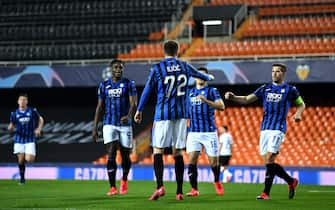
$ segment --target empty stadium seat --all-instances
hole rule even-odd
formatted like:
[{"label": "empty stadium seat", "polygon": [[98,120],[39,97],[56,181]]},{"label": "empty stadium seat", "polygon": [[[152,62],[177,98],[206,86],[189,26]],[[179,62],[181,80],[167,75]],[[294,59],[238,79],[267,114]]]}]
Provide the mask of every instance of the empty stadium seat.
[{"label": "empty stadium seat", "polygon": [[[171,21],[172,16],[176,19],[180,18],[184,10],[190,2],[190,0],[175,1],[175,0],[160,1],[142,0],[134,0],[124,1],[120,0],[112,1],[107,0],[81,1],[77,0],[71,1],[62,0],[56,1],[36,1],[32,0],[18,1],[0,0],[0,48],[8,52],[1,54],[0,60],[10,61],[21,60],[46,60],[69,59],[106,59],[114,57],[119,53],[128,53],[130,49],[129,44],[135,45],[136,43],[148,42],[150,34],[161,32],[165,23]],[[109,51],[103,45],[125,45],[122,50],[118,52],[119,48]],[[92,52],[81,52],[84,47]],[[70,45],[75,46],[70,50],[65,48]]]},{"label": "empty stadium seat", "polygon": [[215,48],[212,43],[204,43],[193,52],[191,56],[199,57],[218,56],[238,56],[247,55],[251,56],[260,55],[272,55],[305,54],[318,54],[322,53],[327,54],[327,53],[334,54],[335,52],[335,45],[329,43],[335,42],[335,38],[287,38],[285,39],[259,40],[255,41],[251,40],[238,41],[230,42],[218,42],[214,43]]},{"label": "empty stadium seat", "polygon": [[333,3],[333,1],[331,0],[289,0],[285,1],[281,0],[212,0],[209,2],[213,5],[217,5],[234,4],[246,4],[250,6],[254,6],[279,5],[287,5],[302,4],[306,4],[325,3]]},{"label": "empty stadium seat", "polygon": [[[335,114],[335,106],[331,107],[307,107],[303,116],[303,122],[295,123],[288,118],[287,123],[288,129],[277,160],[281,164],[288,166],[313,166],[317,167],[324,166],[335,166],[335,158],[334,154],[335,148],[335,124],[334,120]],[[229,131],[233,137],[233,153],[231,161],[231,165],[263,165],[263,161],[259,153],[260,124],[262,119],[262,107],[229,107],[223,112],[215,112],[215,119],[223,118],[227,117],[227,121],[223,120],[216,120],[216,126],[229,125]],[[198,160],[198,164],[202,164],[209,165],[208,158],[203,151]],[[151,155],[139,161],[140,164],[153,164],[153,159]],[[174,164],[174,160],[172,155],[166,155],[164,158],[164,164]],[[188,162],[188,157],[184,151],[183,156],[186,163]],[[289,116],[293,115],[294,109],[289,112]],[[100,159],[95,162],[100,163]],[[317,122],[319,122],[317,127]],[[320,117],[325,116],[324,118]]]},{"label": "empty stadium seat", "polygon": [[295,17],[275,18],[261,19],[253,21],[251,23],[245,30],[243,33],[243,37],[250,37],[273,36],[298,35],[315,34],[335,34],[335,16],[322,16],[320,17]]}]

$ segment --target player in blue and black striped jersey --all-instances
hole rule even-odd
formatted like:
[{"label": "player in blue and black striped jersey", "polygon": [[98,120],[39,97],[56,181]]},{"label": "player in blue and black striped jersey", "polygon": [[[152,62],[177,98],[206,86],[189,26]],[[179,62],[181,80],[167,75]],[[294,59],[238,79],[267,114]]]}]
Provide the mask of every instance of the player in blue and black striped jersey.
[{"label": "player in blue and black striped jersey", "polygon": [[[207,85],[207,82],[201,79],[196,79],[195,87],[191,88],[188,93],[189,113],[190,125],[188,135],[187,137],[186,150],[189,156],[189,161],[188,172],[190,183],[192,187],[192,191],[186,194],[189,196],[198,196],[199,194],[197,183],[197,161],[203,146],[208,157],[214,176],[214,184],[217,195],[223,195],[224,190],[219,180],[220,172],[220,166],[218,156],[219,156],[218,149],[218,138],[214,121],[215,110],[224,110],[225,107],[222,99],[219,93],[215,87],[211,87]],[[208,73],[207,68],[199,68],[199,72]]]},{"label": "player in blue and black striped jersey", "polygon": [[126,194],[128,189],[128,175],[131,167],[130,152],[132,148],[133,135],[132,128],[132,121],[133,115],[136,109],[137,101],[137,93],[135,85],[135,82],[123,77],[122,78],[124,66],[122,60],[113,60],[110,64],[112,78],[109,78],[99,84],[98,93],[98,103],[96,109],[92,134],[94,141],[97,142],[98,136],[97,127],[100,120],[100,116],[104,108],[103,131],[104,144],[106,144],[108,156],[107,169],[110,186],[110,191],[106,194],[110,196],[118,194],[118,193],[115,183],[117,166],[116,161],[116,152],[119,147],[122,158],[122,164],[123,174],[120,186],[120,194]]},{"label": "player in blue and black striped jersey", "polygon": [[293,198],[295,194],[295,190],[298,183],[298,180],[289,176],[280,164],[275,163],[275,159],[279,152],[279,149],[284,137],[286,130],[286,119],[288,111],[292,104],[297,105],[297,110],[293,118],[295,122],[299,122],[301,119],[301,115],[305,108],[304,102],[298,91],[295,87],[284,82],[284,79],[286,71],[286,65],[278,63],[272,65],[272,83],[263,85],[253,93],[247,96],[237,96],[230,92],[225,93],[225,98],[241,104],[246,104],[254,102],[258,99],[262,100],[263,106],[263,118],[261,126],[260,149],[260,154],[263,156],[266,169],[265,187],[261,195],[256,198],[259,199],[270,199],[269,195],[273,180],[276,174],[279,178],[283,178],[288,184],[289,188],[289,199]]},{"label": "player in blue and black striped jersey", "polygon": [[184,166],[182,154],[182,149],[185,148],[187,129],[186,121],[187,115],[187,87],[189,79],[192,76],[208,81],[214,78],[212,75],[208,75],[201,73],[191,65],[176,58],[178,54],[179,47],[177,42],[172,40],[164,42],[164,50],[165,58],[151,68],[150,74],[147,81],[141,97],[137,111],[134,118],[137,123],[141,122],[143,109],[151,94],[155,92],[157,98],[152,135],[152,145],[154,148],[154,167],[157,185],[157,189],[148,200],[156,200],[165,194],[165,190],[163,184],[163,163],[162,154],[165,148],[172,146],[174,147],[175,167],[177,185],[176,200],[183,200],[183,194],[182,190]]},{"label": "player in blue and black striped jersey", "polygon": [[36,146],[35,142],[36,138],[41,136],[41,131],[44,125],[44,121],[42,117],[39,113],[36,108],[28,107],[28,95],[24,93],[19,95],[18,100],[18,109],[10,114],[10,121],[8,129],[12,133],[15,129],[14,141],[14,154],[16,154],[18,158],[18,164],[20,176],[20,184],[25,184],[25,162],[32,162],[35,160],[36,152]]}]

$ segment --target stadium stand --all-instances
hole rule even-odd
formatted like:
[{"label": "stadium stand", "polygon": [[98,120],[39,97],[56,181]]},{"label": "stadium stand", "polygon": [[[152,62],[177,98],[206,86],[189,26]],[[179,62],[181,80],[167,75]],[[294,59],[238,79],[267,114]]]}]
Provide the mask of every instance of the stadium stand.
[{"label": "stadium stand", "polygon": [[[1,0],[0,5],[0,61],[49,60],[88,59],[109,59],[115,57],[123,59],[142,59],[159,58],[163,56],[161,40],[165,23],[172,19],[179,20],[191,0],[168,0],[164,1],[140,0],[117,1],[101,0],[75,0],[71,1],[63,0],[54,1],[46,0]],[[246,4],[252,9],[256,11],[256,17],[252,17],[250,24],[243,28],[241,39],[209,42],[200,41],[198,46],[187,54],[191,57],[201,58],[208,57],[252,56],[259,55],[266,56],[312,54],[319,55],[335,53],[335,2],[331,0],[211,0],[208,5]],[[306,119],[297,125],[288,120],[289,129],[278,161],[285,165],[314,166],[327,166],[335,164],[335,124],[334,120],[335,107],[308,107],[304,115]],[[231,163],[235,165],[262,165],[262,160],[258,153],[259,127],[262,116],[262,111],[260,107],[230,107],[223,112],[217,112],[215,119],[217,125],[229,124],[234,140],[234,153]],[[140,158],[134,153],[131,157],[132,161],[142,164],[152,164],[152,156]],[[181,56],[193,45],[181,43]],[[167,155],[163,158],[165,163],[171,164],[175,161],[171,155]],[[199,160],[199,164],[208,164],[207,158],[203,153]],[[95,163],[102,164],[106,163],[106,155],[95,161]],[[121,163],[121,158],[118,153],[117,162]],[[185,162],[188,158],[184,153]]]},{"label": "stadium stand", "polygon": [[69,2],[64,0],[56,1],[41,1],[29,0],[19,1],[5,0],[0,2],[0,49],[3,53],[0,56],[0,60],[38,60],[81,59],[99,59],[115,57],[119,53],[126,53],[138,42],[142,42],[149,41],[150,33],[162,31],[164,23],[171,21],[172,18],[179,19],[183,11],[190,2],[187,0],[177,1],[173,0],[163,1],[137,0],[123,1],[119,0],[115,1],[81,1],[77,0]]},{"label": "stadium stand", "polygon": [[208,42],[204,43],[193,52],[192,56],[206,57],[215,56],[243,56],[247,55],[252,56],[261,55],[266,56],[296,54],[308,54],[333,53],[335,52],[335,48],[333,44],[335,43],[335,38],[326,38],[288,38],[266,39],[250,40],[227,42]]},{"label": "stadium stand", "polygon": [[330,3],[334,3],[334,1],[332,0],[211,0],[210,4],[215,5],[234,4],[246,4],[250,6],[260,6],[279,5],[285,5],[304,4],[311,4]]},{"label": "stadium stand", "polygon": [[[277,157],[279,162],[284,165],[291,166],[313,166],[317,167],[324,166],[329,166],[335,163],[335,158],[334,154],[335,148],[335,123],[333,120],[335,117],[335,106],[328,106],[322,107],[318,106],[316,107],[308,107],[305,111],[304,116],[304,120],[299,123],[295,123],[288,117],[287,123],[289,128],[286,134],[285,140],[280,151],[281,155]],[[260,131],[260,126],[263,112],[261,107],[230,107],[222,112],[216,112],[215,120],[216,126],[225,125],[229,125],[230,131],[234,139],[233,150],[233,155],[231,161],[231,165],[263,165],[263,161],[260,155],[258,146]],[[153,164],[153,157],[150,155],[140,159],[133,153],[131,157],[133,162],[141,164]],[[199,159],[199,164],[209,164],[208,159],[203,151]],[[164,162],[167,164],[174,164],[174,160],[172,155],[164,155]],[[107,164],[107,156],[103,156],[94,162],[96,164]],[[116,162],[121,163],[121,157],[118,153]],[[183,156],[187,163],[188,157],[185,152]],[[293,111],[291,110],[288,115],[293,117]]]},{"label": "stadium stand", "polygon": [[335,34],[335,16],[317,16],[315,17],[298,17],[280,18],[262,19],[254,21],[249,26],[244,32],[242,36],[246,37],[274,36],[299,35],[303,35],[326,34]]},{"label": "stadium stand", "polygon": [[[121,59],[128,58],[139,58],[137,59],[144,58],[161,58],[164,56],[163,51],[163,44],[161,43],[154,44],[156,43],[152,44],[139,44],[128,53],[126,54],[120,54],[117,56]],[[181,42],[179,54],[183,54],[188,47],[188,44],[184,43],[182,43]]]},{"label": "stadium stand", "polygon": [[334,13],[335,11],[335,5],[331,4],[324,4],[320,5],[307,5],[291,6],[287,6],[267,7],[259,8],[258,13],[258,15],[262,17],[271,16],[283,16],[292,15],[313,14],[318,14],[322,13],[323,14]]},{"label": "stadium stand", "polygon": [[[305,111],[304,116],[304,120],[298,124],[288,118],[288,131],[284,142],[280,151],[281,154],[278,158],[278,162],[284,165],[291,166],[329,166],[335,163],[335,158],[333,153],[335,150],[335,122],[333,122],[335,111],[335,107],[308,107]],[[263,165],[263,161],[260,155],[258,146],[260,131],[260,127],[262,116],[262,107],[230,107],[222,112],[216,112],[215,122],[217,126],[224,125],[229,125],[230,131],[234,139],[233,150],[233,155],[231,161],[231,165]],[[152,164],[153,160],[151,156],[147,156],[141,160],[135,160],[142,164]],[[199,164],[209,164],[208,159],[203,151],[199,159]],[[166,164],[174,164],[173,155],[165,155],[164,160]],[[104,158],[98,163],[104,163],[108,160]],[[187,161],[188,157],[184,153],[184,160]],[[288,116],[293,116],[292,110]]]}]

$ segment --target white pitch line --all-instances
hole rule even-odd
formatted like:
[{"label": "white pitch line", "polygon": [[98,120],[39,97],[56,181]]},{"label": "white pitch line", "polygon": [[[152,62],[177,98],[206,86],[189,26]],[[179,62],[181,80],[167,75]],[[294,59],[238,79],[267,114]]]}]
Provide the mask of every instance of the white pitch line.
[{"label": "white pitch line", "polygon": [[335,190],[327,190],[329,191],[325,190],[310,190],[306,192],[315,193],[335,193]]}]

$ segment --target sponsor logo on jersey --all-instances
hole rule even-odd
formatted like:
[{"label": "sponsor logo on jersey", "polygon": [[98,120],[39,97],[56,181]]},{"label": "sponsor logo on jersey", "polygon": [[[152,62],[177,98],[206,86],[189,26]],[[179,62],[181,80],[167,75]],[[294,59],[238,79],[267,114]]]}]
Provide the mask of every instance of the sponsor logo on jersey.
[{"label": "sponsor logo on jersey", "polygon": [[29,123],[30,119],[30,117],[22,117],[18,119],[21,124],[25,124]]},{"label": "sponsor logo on jersey", "polygon": [[266,101],[269,102],[280,102],[282,98],[282,94],[272,93],[268,93],[267,96]]},{"label": "sponsor logo on jersey", "polygon": [[190,101],[191,105],[201,105],[202,102],[201,99],[200,99],[196,97],[190,97]]},{"label": "sponsor logo on jersey", "polygon": [[122,88],[119,88],[115,89],[109,89],[108,92],[108,96],[111,97],[121,97],[122,93]]}]

